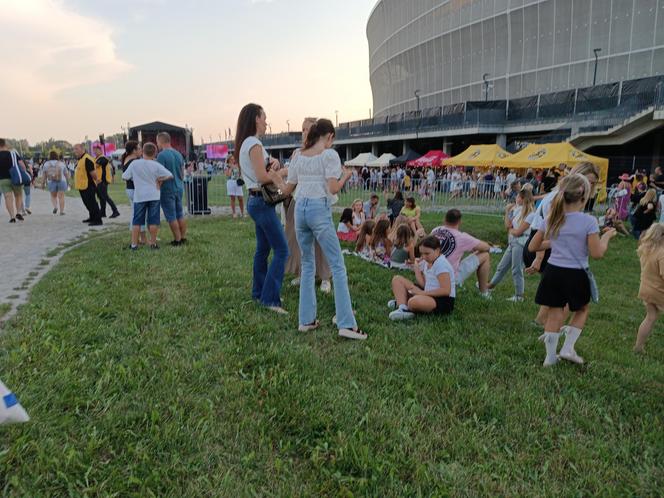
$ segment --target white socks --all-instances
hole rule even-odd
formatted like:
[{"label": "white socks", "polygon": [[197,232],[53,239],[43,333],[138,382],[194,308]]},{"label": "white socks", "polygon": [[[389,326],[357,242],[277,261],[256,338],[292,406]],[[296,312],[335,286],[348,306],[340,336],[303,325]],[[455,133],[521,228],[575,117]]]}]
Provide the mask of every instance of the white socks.
[{"label": "white socks", "polygon": [[544,366],[548,366],[553,365],[558,362],[557,355],[557,348],[560,334],[557,332],[545,332],[540,339],[544,342],[546,349],[546,357],[544,362]]},{"label": "white socks", "polygon": [[574,346],[581,334],[582,330],[571,326],[563,327],[566,331],[566,337],[565,341],[561,350],[561,354],[567,354],[575,352]]}]

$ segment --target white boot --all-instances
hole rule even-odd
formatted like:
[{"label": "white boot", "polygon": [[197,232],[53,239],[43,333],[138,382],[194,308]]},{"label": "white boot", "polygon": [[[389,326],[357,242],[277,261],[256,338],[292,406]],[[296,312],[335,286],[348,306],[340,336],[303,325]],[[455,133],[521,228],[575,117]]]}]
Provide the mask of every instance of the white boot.
[{"label": "white boot", "polygon": [[584,364],[584,359],[577,354],[574,348],[576,342],[581,334],[582,330],[571,326],[567,326],[560,330],[565,333],[566,339],[560,351],[560,358],[578,364]]},{"label": "white boot", "polygon": [[546,350],[546,357],[542,365],[545,367],[551,366],[556,364],[558,360],[557,353],[557,347],[559,339],[560,334],[557,332],[545,332],[539,339],[544,342]]}]

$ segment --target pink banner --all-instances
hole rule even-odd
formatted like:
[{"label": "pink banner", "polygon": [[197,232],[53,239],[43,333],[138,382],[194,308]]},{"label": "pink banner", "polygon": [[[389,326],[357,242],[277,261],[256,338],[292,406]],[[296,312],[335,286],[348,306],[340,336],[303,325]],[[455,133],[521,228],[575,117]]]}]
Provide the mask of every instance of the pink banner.
[{"label": "pink banner", "polygon": [[228,155],[228,145],[217,145],[211,144],[206,146],[206,155],[208,159],[225,159]]}]

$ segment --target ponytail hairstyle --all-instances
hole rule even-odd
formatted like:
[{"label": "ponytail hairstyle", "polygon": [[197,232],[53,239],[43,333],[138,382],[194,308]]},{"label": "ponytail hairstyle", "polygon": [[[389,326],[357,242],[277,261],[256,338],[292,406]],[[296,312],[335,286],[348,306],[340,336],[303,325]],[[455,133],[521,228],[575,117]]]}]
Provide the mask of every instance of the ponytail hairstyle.
[{"label": "ponytail hairstyle", "polygon": [[344,223],[344,224],[348,223],[352,223],[353,219],[353,212],[351,208],[345,208],[342,213],[340,220],[340,223]]},{"label": "ponytail hairstyle", "polygon": [[334,126],[330,120],[326,119],[320,119],[311,125],[304,144],[304,150],[312,148],[320,139],[326,135],[331,134],[334,136],[336,134]]},{"label": "ponytail hairstyle", "polygon": [[128,156],[136,151],[139,147],[139,142],[134,140],[130,140],[125,143],[125,151],[121,157],[121,163],[124,164],[127,157]]},{"label": "ponytail hairstyle", "polygon": [[527,184],[527,187],[525,186],[520,190],[518,196],[523,200],[522,204],[521,221],[525,220],[535,209],[534,204],[534,198],[531,184]]},{"label": "ponytail hairstyle", "polygon": [[376,225],[375,221],[371,220],[366,220],[362,225],[358,234],[357,242],[355,249],[357,253],[363,250],[367,244],[367,238],[371,236]]},{"label": "ponytail hairstyle", "polygon": [[644,233],[639,242],[639,246],[637,252],[640,257],[647,256],[658,248],[664,247],[664,223],[653,223],[649,229]]},{"label": "ponytail hairstyle", "polygon": [[559,191],[554,198],[547,222],[547,227],[546,238],[553,238],[557,237],[565,221],[565,213],[564,211],[565,205],[573,204],[581,201],[585,204],[590,194],[591,188],[589,180],[584,176],[580,174],[571,174],[564,178],[560,183]]},{"label": "ponytail hairstyle", "polygon": [[248,138],[257,134],[256,120],[264,112],[262,107],[257,104],[251,103],[244,106],[240,112],[237,123],[235,138],[234,156],[239,163],[239,156],[242,144]]}]

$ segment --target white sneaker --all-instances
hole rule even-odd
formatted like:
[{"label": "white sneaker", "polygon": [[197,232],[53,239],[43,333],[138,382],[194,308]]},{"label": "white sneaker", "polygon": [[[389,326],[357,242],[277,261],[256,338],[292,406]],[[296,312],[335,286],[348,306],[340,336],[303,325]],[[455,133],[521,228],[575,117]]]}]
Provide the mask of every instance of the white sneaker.
[{"label": "white sneaker", "polygon": [[554,360],[550,360],[547,358],[546,357],[543,363],[543,367],[550,367],[554,365],[558,362],[558,358],[557,358]]},{"label": "white sneaker", "polygon": [[291,280],[290,285],[295,287],[300,285],[300,278],[298,277]]},{"label": "white sneaker", "polygon": [[413,319],[415,316],[415,314],[409,311],[407,311],[400,309],[396,309],[398,310],[392,311],[389,315],[389,319],[393,321],[399,321]]},{"label": "white sneaker", "polygon": [[392,309],[392,310],[396,309],[396,300],[392,299],[393,300],[389,300],[387,304],[388,309]]},{"label": "white sneaker", "polygon": [[583,365],[585,362],[583,358],[581,357],[572,349],[571,351],[567,351],[561,350],[558,356],[559,358],[576,364]]},{"label": "white sneaker", "polygon": [[321,283],[320,288],[321,292],[328,294],[330,293],[332,289],[330,280],[323,280]]},{"label": "white sneaker", "polygon": [[524,302],[524,298],[521,296],[514,295],[506,300],[510,302],[517,303]]},{"label": "white sneaker", "polygon": [[288,315],[289,313],[283,307],[277,306],[268,306],[267,309],[274,312],[278,314],[284,315]]},{"label": "white sneaker", "polygon": [[338,334],[341,337],[349,339],[360,340],[366,340],[368,336],[363,332],[359,329],[355,330],[351,329],[339,329]]},{"label": "white sneaker", "polygon": [[491,292],[487,290],[488,291],[482,292],[484,293],[480,292],[480,296],[485,299],[488,300],[492,300],[492,296]]}]

